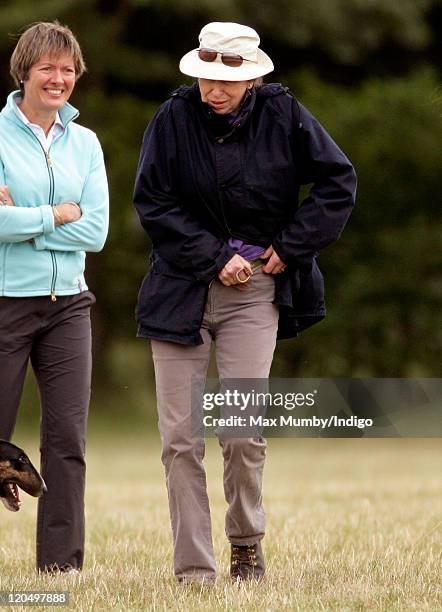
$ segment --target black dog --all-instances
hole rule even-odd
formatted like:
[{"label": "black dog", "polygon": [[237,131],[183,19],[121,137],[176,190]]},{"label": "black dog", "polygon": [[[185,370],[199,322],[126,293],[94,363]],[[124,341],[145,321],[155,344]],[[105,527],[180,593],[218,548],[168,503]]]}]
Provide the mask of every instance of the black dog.
[{"label": "black dog", "polygon": [[20,509],[21,502],[19,495],[18,486],[31,496],[40,497],[47,489],[45,484],[42,478],[22,449],[9,442],[0,439],[0,499],[8,510],[16,512]]}]

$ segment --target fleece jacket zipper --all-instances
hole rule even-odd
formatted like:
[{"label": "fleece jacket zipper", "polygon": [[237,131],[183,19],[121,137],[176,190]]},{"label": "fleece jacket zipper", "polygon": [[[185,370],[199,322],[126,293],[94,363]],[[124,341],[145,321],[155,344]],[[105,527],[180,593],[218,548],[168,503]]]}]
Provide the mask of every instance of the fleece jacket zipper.
[{"label": "fleece jacket zipper", "polygon": [[[48,204],[53,207],[54,205],[55,181],[52,165],[52,161],[50,157],[49,152],[50,151],[46,152],[42,144],[39,139],[29,126],[25,126],[37,141],[42,150],[44,154],[48,172],[49,180],[49,193]],[[50,253],[52,262],[52,271],[51,286],[50,293],[51,301],[55,302],[57,298],[55,294],[55,288],[58,270],[56,256],[54,251],[50,249]]]}]

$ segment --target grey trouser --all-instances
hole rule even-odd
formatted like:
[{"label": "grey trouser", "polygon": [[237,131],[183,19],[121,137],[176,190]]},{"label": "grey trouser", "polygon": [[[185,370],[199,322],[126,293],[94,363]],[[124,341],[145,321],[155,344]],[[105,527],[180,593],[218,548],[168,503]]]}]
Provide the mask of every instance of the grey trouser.
[{"label": "grey trouser", "polygon": [[[41,406],[41,472],[49,491],[38,501],[37,538],[37,568],[42,571],[56,567],[82,568],[84,552],[85,433],[90,394],[91,358],[90,306],[96,301],[92,293],[85,292],[77,295],[58,297],[56,302],[52,302],[49,296],[20,298],[0,297],[0,438],[10,439],[13,433],[28,363],[30,359],[38,384]],[[20,447],[20,440],[15,441]]]},{"label": "grey trouser", "polygon": [[[175,343],[151,340],[155,368],[159,425],[163,447],[162,458],[165,468],[173,534],[175,575],[180,578],[198,575],[209,579],[215,577],[216,571],[212,540],[210,514],[203,460],[205,449],[204,439],[191,436],[191,390],[192,378],[205,379],[208,367],[212,343],[215,347],[219,378],[268,378],[275,346],[278,320],[278,308],[272,302],[274,298],[274,278],[258,270],[249,282],[246,292],[225,286],[217,280],[210,285],[201,331],[204,344],[197,346],[186,346]],[[265,530],[265,515],[262,505],[262,479],[266,448],[266,441],[262,438],[230,438],[220,440],[224,459],[224,490],[228,507],[225,524],[226,533],[230,543],[240,545],[253,544],[263,538]]]}]

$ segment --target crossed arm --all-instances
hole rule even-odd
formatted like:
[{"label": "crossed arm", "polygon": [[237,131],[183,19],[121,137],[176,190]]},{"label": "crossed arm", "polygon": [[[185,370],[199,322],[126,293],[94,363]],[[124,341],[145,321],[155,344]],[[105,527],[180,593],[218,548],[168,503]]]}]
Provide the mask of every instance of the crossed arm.
[{"label": "crossed arm", "polygon": [[90,168],[84,183],[79,202],[65,202],[52,206],[48,204],[37,206],[22,206],[11,197],[10,187],[6,183],[4,172],[0,162],[0,242],[8,243],[32,241],[35,250],[81,251],[99,251],[103,247],[108,227],[108,191],[102,151],[97,139],[95,141],[91,154]]},{"label": "crossed arm", "polygon": [[[79,205],[73,202],[65,202],[52,207],[53,223],[55,227],[76,221],[81,217],[81,210]],[[10,193],[7,185],[0,185],[0,206],[15,206],[15,203]],[[29,208],[25,210],[29,212]],[[21,215],[20,211],[17,215]]]}]

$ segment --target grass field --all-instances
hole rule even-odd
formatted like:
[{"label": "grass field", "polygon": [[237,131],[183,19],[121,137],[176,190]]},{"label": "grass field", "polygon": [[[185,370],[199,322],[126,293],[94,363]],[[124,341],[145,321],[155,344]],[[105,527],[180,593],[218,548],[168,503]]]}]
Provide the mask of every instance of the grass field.
[{"label": "grass field", "polygon": [[[373,611],[442,610],[441,579],[441,487],[442,465],[441,441],[432,439],[348,440],[298,439],[270,440],[265,477],[265,503],[268,519],[268,531],[264,541],[267,564],[267,579],[260,584],[237,587],[230,584],[228,576],[228,548],[223,525],[225,503],[223,497],[220,453],[216,441],[209,439],[206,462],[211,503],[215,549],[219,566],[219,578],[214,588],[178,585],[173,576],[171,558],[171,538],[167,503],[158,439],[151,437],[90,434],[88,449],[87,532],[87,556],[84,570],[80,577],[37,577],[34,571],[34,530],[36,501],[24,494],[21,512],[13,515],[0,507],[0,591],[23,590],[69,590],[71,607],[78,610],[232,610]],[[15,437],[36,461],[35,440]]]}]

